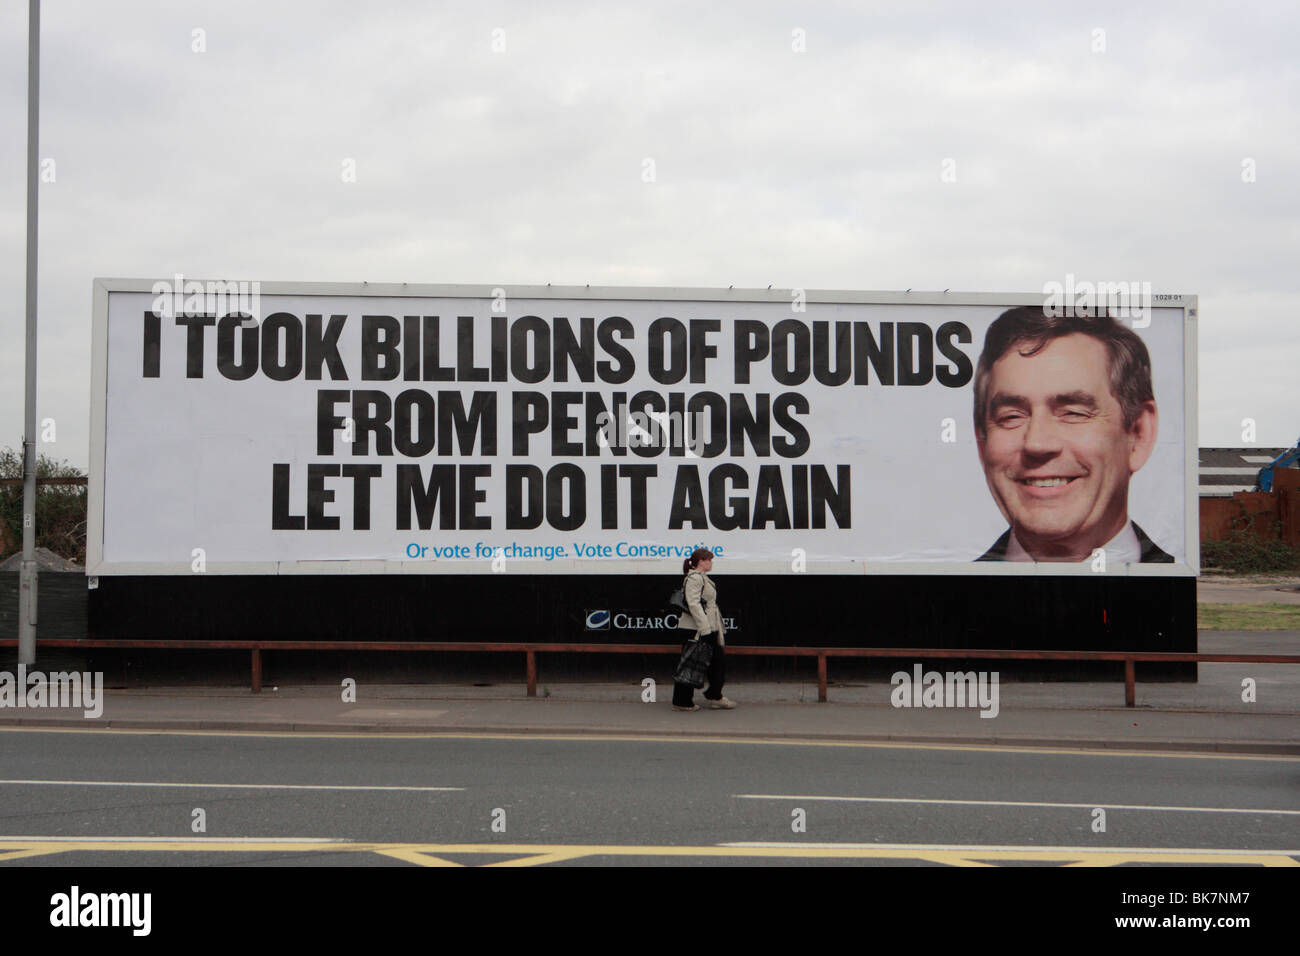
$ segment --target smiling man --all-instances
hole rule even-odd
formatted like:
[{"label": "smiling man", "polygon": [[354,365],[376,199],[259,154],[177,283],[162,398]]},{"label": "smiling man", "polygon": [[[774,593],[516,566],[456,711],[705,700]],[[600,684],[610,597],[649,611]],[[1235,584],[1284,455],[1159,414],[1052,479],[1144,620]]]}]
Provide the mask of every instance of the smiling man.
[{"label": "smiling man", "polygon": [[1128,516],[1128,489],[1131,476],[1146,464],[1155,447],[1158,419],[1148,350],[1139,336],[1111,317],[1050,316],[1040,307],[1022,307],[1005,311],[989,328],[976,372],[974,418],[978,450],[991,494],[1010,527],[978,561],[1089,561],[1097,548],[1105,549],[1108,564],[1173,562]]}]

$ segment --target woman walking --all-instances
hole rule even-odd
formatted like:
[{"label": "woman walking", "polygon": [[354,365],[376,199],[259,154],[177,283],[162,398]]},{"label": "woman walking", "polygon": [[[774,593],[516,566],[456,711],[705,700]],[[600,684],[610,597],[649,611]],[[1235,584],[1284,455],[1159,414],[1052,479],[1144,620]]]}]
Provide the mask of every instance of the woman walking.
[{"label": "woman walking", "polygon": [[[708,576],[713,564],[713,553],[706,548],[698,548],[684,561],[684,598],[689,612],[679,615],[679,628],[694,630],[694,638],[709,644],[711,648],[711,658],[708,670],[708,687],[703,694],[710,709],[732,709],[736,704],[721,694],[725,677],[724,658],[725,629],[716,602],[716,587]],[[673,709],[679,711],[692,711],[701,709],[693,700],[694,686],[674,680]]]}]

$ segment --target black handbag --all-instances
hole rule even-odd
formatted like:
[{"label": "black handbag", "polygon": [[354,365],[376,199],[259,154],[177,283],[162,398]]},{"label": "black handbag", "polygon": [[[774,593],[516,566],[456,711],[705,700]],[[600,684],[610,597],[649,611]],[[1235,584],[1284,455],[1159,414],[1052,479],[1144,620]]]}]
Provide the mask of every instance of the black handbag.
[{"label": "black handbag", "polygon": [[[669,605],[681,612],[689,614],[690,610],[685,600],[684,593],[684,584],[689,574],[683,578],[683,584],[672,592],[668,600]],[[693,571],[689,573],[702,573],[697,571]]]},{"label": "black handbag", "polygon": [[674,681],[696,688],[702,688],[707,680],[712,657],[712,645],[700,639],[692,639],[686,642],[674,676]]},{"label": "black handbag", "polygon": [[668,602],[670,606],[684,613],[689,613],[689,609],[685,602],[684,593],[684,586],[685,578],[683,578],[683,584],[671,593]]}]

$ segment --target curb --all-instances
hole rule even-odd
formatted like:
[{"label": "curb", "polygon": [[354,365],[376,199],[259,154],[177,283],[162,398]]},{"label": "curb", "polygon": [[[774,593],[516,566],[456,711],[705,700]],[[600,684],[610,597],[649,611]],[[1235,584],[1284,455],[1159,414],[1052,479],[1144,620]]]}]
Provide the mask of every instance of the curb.
[{"label": "curb", "polygon": [[223,732],[246,732],[367,735],[454,736],[484,734],[545,737],[558,736],[587,738],[591,740],[630,738],[656,739],[677,738],[684,742],[770,742],[796,744],[804,743],[861,743],[1019,747],[1107,752],[1122,751],[1170,751],[1194,753],[1300,756],[1300,744],[1269,741],[1237,741],[1208,739],[1162,740],[1145,738],[1124,740],[1089,738],[987,737],[940,735],[797,734],[780,732],[653,730],[594,730],[587,726],[538,728],[510,726],[437,726],[376,722],[341,725],[332,723],[218,720],[170,721],[133,719],[98,721],[92,724],[77,718],[26,718],[0,722],[0,731],[14,726],[28,729],[133,730]]}]

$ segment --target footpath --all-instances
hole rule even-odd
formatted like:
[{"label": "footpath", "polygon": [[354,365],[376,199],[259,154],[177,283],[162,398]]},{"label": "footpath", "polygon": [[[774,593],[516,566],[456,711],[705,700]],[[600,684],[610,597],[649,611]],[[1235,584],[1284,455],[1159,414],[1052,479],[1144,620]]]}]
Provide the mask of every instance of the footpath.
[{"label": "footpath", "polygon": [[[87,719],[81,710],[0,708],[0,727],[310,733],[535,734],[897,742],[1300,755],[1300,665],[1201,664],[1197,683],[1137,683],[1137,707],[1125,708],[1122,682],[998,682],[996,716],[982,717],[980,707],[897,707],[890,701],[894,687],[888,680],[830,682],[827,703],[818,703],[816,682],[744,682],[727,684],[724,693],[738,704],[734,710],[672,711],[668,674],[660,674],[651,693],[640,679],[617,682],[546,682],[544,669],[536,698],[527,698],[525,683],[459,684],[373,684],[358,678],[354,701],[345,701],[341,684],[267,685],[259,695],[244,687],[193,686],[104,689],[101,715]],[[1203,653],[1300,654],[1300,631],[1200,632],[1200,648]],[[1254,701],[1243,700],[1248,683],[1253,685]]]}]

